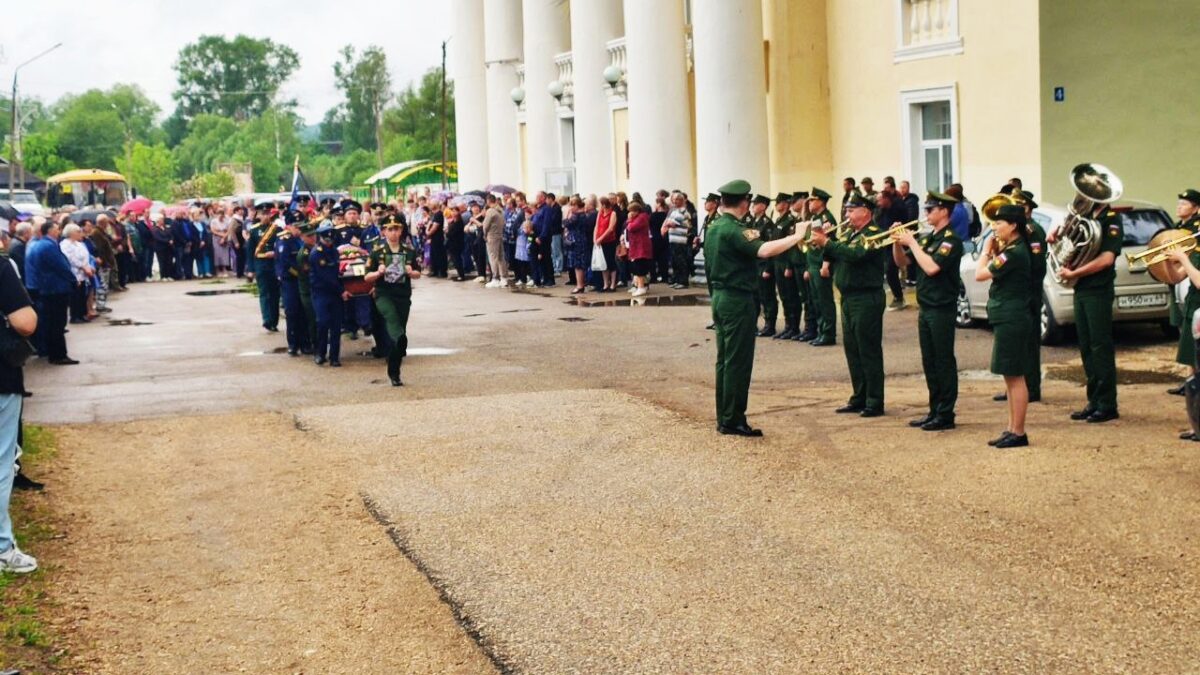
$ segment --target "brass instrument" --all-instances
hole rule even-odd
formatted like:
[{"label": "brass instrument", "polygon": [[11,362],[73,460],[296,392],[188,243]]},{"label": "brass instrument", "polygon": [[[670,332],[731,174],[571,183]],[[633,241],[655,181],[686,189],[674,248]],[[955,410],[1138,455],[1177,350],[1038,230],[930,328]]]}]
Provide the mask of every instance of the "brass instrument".
[{"label": "brass instrument", "polygon": [[1069,214],[1058,231],[1054,243],[1048,244],[1047,257],[1048,269],[1059,283],[1069,286],[1074,282],[1064,282],[1061,277],[1061,270],[1078,268],[1097,257],[1103,235],[1100,222],[1093,216],[1098,206],[1110,204],[1120,199],[1123,193],[1123,183],[1112,171],[1103,165],[1086,163],[1077,166],[1071,171],[1070,179],[1077,194],[1069,208]]},{"label": "brass instrument", "polygon": [[1200,232],[1194,233],[1181,229],[1167,229],[1161,231],[1152,238],[1146,249],[1139,253],[1124,255],[1131,266],[1136,263],[1143,263],[1151,277],[1162,283],[1173,286],[1188,278],[1182,266],[1171,259],[1170,254],[1175,251],[1189,253],[1197,248]]},{"label": "brass instrument", "polygon": [[278,228],[278,220],[274,220],[265,231],[261,239],[256,245],[253,256],[257,259],[265,259],[270,251],[264,250],[265,247],[272,246],[271,239],[275,235]]},{"label": "brass instrument", "polygon": [[865,236],[860,239],[864,247],[871,250],[880,248],[893,244],[893,234],[898,234],[904,231],[912,231],[913,234],[918,234],[922,225],[927,222],[919,219],[892,226],[883,232]]},{"label": "brass instrument", "polygon": [[821,225],[819,220],[802,221],[808,224],[804,239],[796,245],[802,253],[806,253],[810,250],[813,230],[818,229],[827,234],[832,230],[837,238],[843,238],[843,228],[849,224],[849,218],[834,226],[828,225]]},{"label": "brass instrument", "polygon": [[984,219],[990,223],[995,221],[998,211],[1002,206],[1015,205],[1025,207],[1027,203],[1023,196],[1014,191],[1013,194],[998,193],[987,199],[979,209]]}]

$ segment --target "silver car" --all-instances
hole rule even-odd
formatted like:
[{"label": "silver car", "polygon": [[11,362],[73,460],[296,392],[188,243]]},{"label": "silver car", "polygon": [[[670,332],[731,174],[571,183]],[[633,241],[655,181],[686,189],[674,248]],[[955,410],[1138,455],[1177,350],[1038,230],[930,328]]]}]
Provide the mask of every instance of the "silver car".
[{"label": "silver car", "polygon": [[[1116,260],[1116,275],[1113,319],[1117,322],[1153,322],[1161,324],[1165,333],[1170,335],[1174,329],[1169,324],[1168,287],[1150,277],[1145,266],[1139,263],[1132,266],[1121,254]],[[985,319],[989,282],[977,282],[974,277],[979,254],[992,235],[991,229],[985,225],[983,232],[967,244],[961,265],[963,287],[960,291],[958,307],[958,326],[965,328]],[[1121,217],[1124,228],[1123,253],[1135,253],[1144,250],[1150,239],[1162,229],[1172,227],[1172,221],[1164,210],[1154,204],[1132,201],[1120,201],[1113,208]],[[1073,289],[1059,283],[1048,272],[1043,283],[1044,304],[1041,326],[1043,344],[1054,344],[1062,340],[1064,328],[1074,323]],[[1061,225],[1067,214],[1065,209],[1053,206],[1043,206],[1034,210],[1033,218],[1048,233]]]}]

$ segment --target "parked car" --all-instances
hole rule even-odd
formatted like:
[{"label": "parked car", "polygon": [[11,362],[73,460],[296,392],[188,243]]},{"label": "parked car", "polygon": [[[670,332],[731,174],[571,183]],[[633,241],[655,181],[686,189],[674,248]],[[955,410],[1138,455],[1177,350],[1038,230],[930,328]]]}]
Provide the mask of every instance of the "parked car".
[{"label": "parked car", "polygon": [[[1171,289],[1150,277],[1144,264],[1130,265],[1123,254],[1116,258],[1116,274],[1113,318],[1115,322],[1153,322],[1161,325],[1165,333],[1169,334],[1175,329],[1169,325],[1168,297]],[[962,259],[961,268],[963,287],[960,291],[957,320],[959,327],[968,327],[986,318],[989,282],[975,282],[975,271],[980,251],[989,244],[991,229],[986,226],[981,234],[966,245],[967,252]],[[1128,254],[1143,251],[1151,238],[1162,229],[1172,227],[1172,220],[1162,208],[1145,202],[1121,201],[1112,207],[1120,215],[1124,229],[1123,253]],[[1042,344],[1055,344],[1061,340],[1065,328],[1074,324],[1073,289],[1057,282],[1048,271],[1043,283],[1044,303],[1041,324]],[[1054,206],[1041,206],[1033,212],[1033,219],[1048,233],[1061,225],[1068,214],[1066,209]]]},{"label": "parked car", "polygon": [[0,189],[0,200],[9,201],[12,205],[19,213],[26,214],[33,216],[44,216],[46,213],[46,209],[38,200],[37,196],[33,190],[18,189],[14,190],[4,189]]}]

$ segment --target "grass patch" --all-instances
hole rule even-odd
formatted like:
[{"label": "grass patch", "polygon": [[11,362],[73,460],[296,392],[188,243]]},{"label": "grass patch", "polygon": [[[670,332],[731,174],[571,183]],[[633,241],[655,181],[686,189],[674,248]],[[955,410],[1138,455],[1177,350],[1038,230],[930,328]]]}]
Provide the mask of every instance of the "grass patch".
[{"label": "grass patch", "polygon": [[199,283],[202,285],[221,285],[226,283],[225,279],[216,278],[204,280]]},{"label": "grass patch", "polygon": [[[46,590],[54,580],[55,570],[49,559],[40,556],[38,571],[27,575],[0,574],[0,670],[12,668],[27,672],[53,672],[59,670],[59,662],[66,651],[56,648],[56,634],[46,623],[55,610],[47,598]],[[43,545],[57,535],[46,501],[35,494],[18,491],[13,493],[10,509],[18,543],[23,550],[37,556]],[[25,431],[22,464],[33,475],[38,475],[38,468],[45,466],[57,454],[54,433],[45,428],[27,425]]]}]

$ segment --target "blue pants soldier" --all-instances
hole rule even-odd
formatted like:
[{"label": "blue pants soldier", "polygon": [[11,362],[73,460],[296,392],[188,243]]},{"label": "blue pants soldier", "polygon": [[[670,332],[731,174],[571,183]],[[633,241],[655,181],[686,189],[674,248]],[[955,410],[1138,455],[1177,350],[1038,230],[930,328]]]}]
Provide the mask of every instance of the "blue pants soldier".
[{"label": "blue pants soldier", "polygon": [[340,367],[340,338],[343,316],[343,290],[338,271],[338,254],[331,237],[333,229],[331,225],[324,225],[317,231],[319,242],[310,256],[311,292],[317,330],[317,339],[315,347],[314,361],[318,366],[328,361],[331,367]]}]

